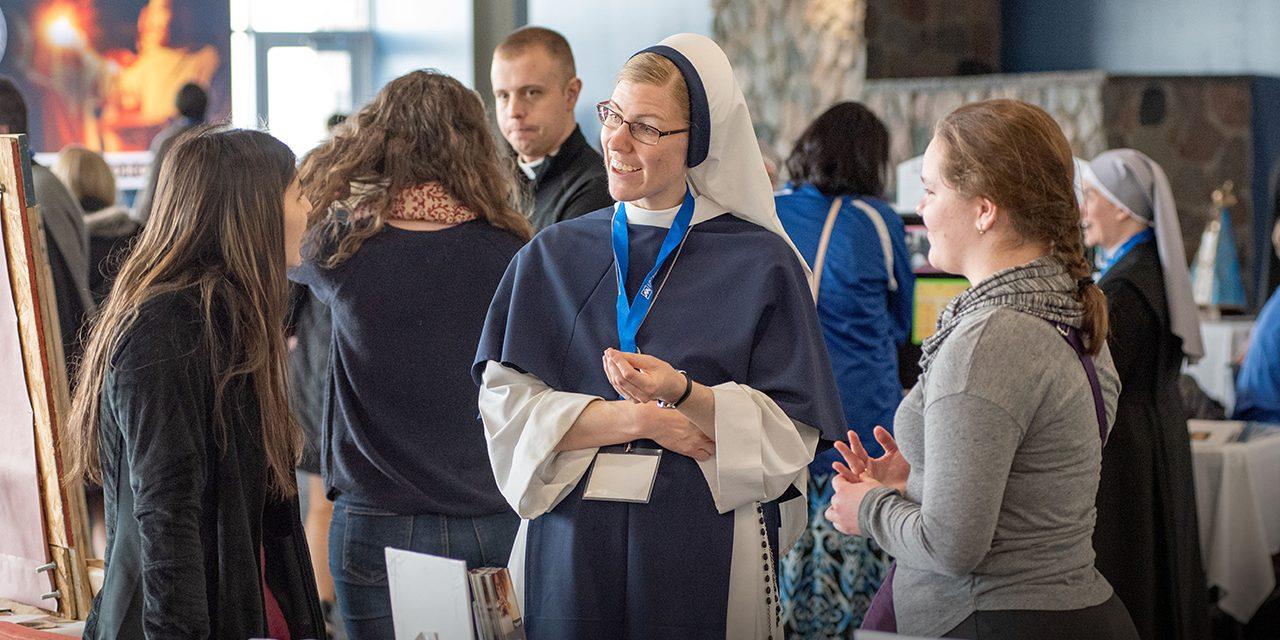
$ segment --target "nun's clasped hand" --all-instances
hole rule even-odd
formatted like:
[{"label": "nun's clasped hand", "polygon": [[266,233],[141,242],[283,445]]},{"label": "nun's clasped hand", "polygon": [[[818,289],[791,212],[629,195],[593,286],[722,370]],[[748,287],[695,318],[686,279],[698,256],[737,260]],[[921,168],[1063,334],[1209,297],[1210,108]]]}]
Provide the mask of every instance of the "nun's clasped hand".
[{"label": "nun's clasped hand", "polygon": [[610,348],[605,351],[602,359],[604,371],[612,387],[623,397],[636,403],[646,403],[660,400],[670,402],[678,400],[685,388],[686,382],[684,375],[662,360],[652,356],[625,352]]},{"label": "nun's clasped hand", "polygon": [[636,422],[640,434],[656,442],[665,449],[702,461],[715,455],[715,441],[678,411],[660,408],[656,400],[676,400],[684,391],[686,383],[685,376],[663,361],[651,356],[623,352],[615,349],[606,349],[602,361],[605,372],[614,389],[633,404],[624,406],[633,407],[629,413]]}]

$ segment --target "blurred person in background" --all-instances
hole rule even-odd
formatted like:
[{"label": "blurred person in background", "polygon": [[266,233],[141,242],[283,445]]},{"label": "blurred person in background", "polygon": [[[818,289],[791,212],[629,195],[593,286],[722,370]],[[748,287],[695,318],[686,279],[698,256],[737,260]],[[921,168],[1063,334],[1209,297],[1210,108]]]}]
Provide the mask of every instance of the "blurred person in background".
[{"label": "blurred person in background", "polygon": [[[844,101],[825,111],[802,133],[786,163],[791,180],[775,199],[781,223],[820,281],[814,283],[819,317],[841,395],[848,430],[856,432],[865,449],[879,456],[882,452],[876,429],[892,434],[894,414],[903,395],[898,373],[897,348],[907,340],[911,329],[914,282],[901,218],[883,198],[888,165],[889,133],[881,121],[862,104]],[[838,451],[831,449],[817,455],[809,470],[809,527],[783,561],[780,585],[787,634],[807,638],[841,637],[856,630],[888,567],[886,555],[868,538],[843,535],[824,516],[833,492],[833,462],[840,459]]]},{"label": "blurred person in background", "polygon": [[150,150],[153,155],[146,185],[138,195],[135,210],[135,217],[141,224],[145,224],[149,216],[158,177],[169,148],[181,134],[198,126],[205,122],[209,99],[207,92],[199,84],[187,83],[180,88],[174,99],[174,105],[178,113],[177,117],[151,141]]},{"label": "blurred person in background", "polygon": [[1162,168],[1146,154],[1130,149],[1112,149],[1097,155],[1081,172],[1084,193],[1081,224],[1086,245],[1101,249],[1106,260],[1098,282],[1107,299],[1111,331],[1108,341],[1121,386],[1114,428],[1103,452],[1094,537],[1096,564],[1131,614],[1141,639],[1193,640],[1209,636],[1208,589],[1201,558],[1188,422],[1177,383],[1185,360],[1197,360],[1203,353],[1198,310],[1193,298],[1179,221],[1172,191]]},{"label": "blurred person in background", "polygon": [[499,129],[515,153],[521,181],[533,192],[533,202],[529,217],[536,231],[564,220],[578,217],[612,204],[602,156],[590,147],[574,119],[574,111],[582,86],[581,80],[577,78],[573,55],[568,43],[560,33],[540,27],[525,27],[510,34],[494,51],[491,72],[491,78]]},{"label": "blurred person in background", "polygon": [[115,179],[110,167],[99,153],[78,145],[71,145],[61,151],[51,171],[63,182],[85,212],[84,222],[89,238],[89,267],[88,282],[95,304],[100,305],[107,297],[128,247],[140,230],[140,226],[129,214],[129,208],[118,204]]}]

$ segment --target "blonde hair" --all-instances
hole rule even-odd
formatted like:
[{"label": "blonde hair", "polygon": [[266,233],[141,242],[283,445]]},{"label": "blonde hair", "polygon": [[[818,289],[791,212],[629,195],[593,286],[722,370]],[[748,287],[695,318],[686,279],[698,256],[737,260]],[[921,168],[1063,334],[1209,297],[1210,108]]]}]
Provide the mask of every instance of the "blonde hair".
[{"label": "blonde hair", "polygon": [[680,117],[684,123],[690,122],[690,101],[688,89],[683,77],[674,64],[666,58],[654,53],[646,52],[635,55],[628,60],[618,74],[617,82],[627,82],[633,84],[643,84],[672,89]]},{"label": "blonde hair", "polygon": [[100,154],[85,147],[75,144],[62,148],[51,170],[66,186],[78,202],[90,198],[100,201],[103,206],[112,206],[116,201],[116,183],[110,167]]}]

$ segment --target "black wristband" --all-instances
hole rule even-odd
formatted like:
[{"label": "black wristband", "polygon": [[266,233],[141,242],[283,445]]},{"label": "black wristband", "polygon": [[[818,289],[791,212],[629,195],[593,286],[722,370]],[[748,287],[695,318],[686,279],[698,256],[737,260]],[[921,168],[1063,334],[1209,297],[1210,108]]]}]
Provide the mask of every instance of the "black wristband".
[{"label": "black wristband", "polygon": [[686,386],[683,393],[678,400],[671,404],[672,407],[678,408],[691,395],[693,384],[691,379],[686,372],[680,371],[686,379]]}]

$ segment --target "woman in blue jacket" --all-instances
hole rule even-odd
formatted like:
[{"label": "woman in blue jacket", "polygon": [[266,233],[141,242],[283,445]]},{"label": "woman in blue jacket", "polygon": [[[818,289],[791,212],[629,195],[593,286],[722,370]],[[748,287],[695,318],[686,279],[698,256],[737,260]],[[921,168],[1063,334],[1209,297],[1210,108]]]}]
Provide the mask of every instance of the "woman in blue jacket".
[{"label": "woman in blue jacket", "polygon": [[[883,451],[875,432],[878,425],[891,432],[893,415],[902,397],[897,364],[897,349],[910,334],[914,279],[909,262],[901,217],[881,198],[888,161],[888,133],[882,122],[860,103],[843,101],[819,116],[800,137],[786,163],[791,182],[776,197],[777,211],[785,229],[814,272],[813,283],[820,321],[850,430],[855,431],[868,451]],[[843,536],[822,516],[831,499],[832,462],[839,459],[835,449],[818,455],[810,469],[809,502],[810,526],[784,561],[782,572],[783,615],[789,637],[841,637],[857,627],[884,574],[886,564],[879,549],[865,538]]]}]

